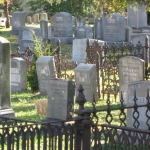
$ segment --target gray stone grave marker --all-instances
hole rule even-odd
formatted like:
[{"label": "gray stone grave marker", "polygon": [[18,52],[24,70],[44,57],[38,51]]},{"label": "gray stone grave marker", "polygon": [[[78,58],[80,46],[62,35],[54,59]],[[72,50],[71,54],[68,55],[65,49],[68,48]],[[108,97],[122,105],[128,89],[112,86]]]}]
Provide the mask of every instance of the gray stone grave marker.
[{"label": "gray stone grave marker", "polygon": [[54,20],[53,19],[53,24],[54,30],[53,28],[54,32],[54,37],[72,37],[73,32],[72,21],[72,15],[66,12],[61,12],[59,13],[58,13],[53,16]]},{"label": "gray stone grave marker", "polygon": [[12,26],[12,30],[11,33],[14,34],[18,35],[19,33],[19,27],[24,26],[25,26],[26,18],[26,14],[27,16],[26,12],[16,11],[17,12],[13,12],[12,15],[12,24],[11,22]]},{"label": "gray stone grave marker", "polygon": [[123,98],[125,102],[126,105],[127,103],[127,95],[128,83],[135,81],[140,81],[144,80],[145,73],[144,69],[145,65],[145,61],[136,57],[130,56],[125,56],[127,57],[123,57],[119,59],[119,81],[120,87],[119,91],[123,93]]},{"label": "gray stone grave marker", "polygon": [[46,13],[40,13],[39,15],[39,19],[40,21],[45,20],[43,21],[48,21],[48,14]]},{"label": "gray stone grave marker", "polygon": [[41,35],[44,40],[46,40],[48,39],[48,21],[42,20],[40,21]]},{"label": "gray stone grave marker", "polygon": [[[120,14],[112,14],[111,16],[105,15],[102,16],[102,39],[105,41],[113,41],[111,42],[125,41],[126,39],[126,32],[125,34],[126,28],[126,20],[124,16]],[[100,32],[99,33],[100,35]]]},{"label": "gray stone grave marker", "polygon": [[81,83],[84,89],[84,94],[86,98],[87,101],[89,102],[93,102],[93,97],[94,95],[96,101],[98,99],[97,86],[97,76],[96,65],[94,64],[87,64],[81,63],[74,69],[75,75],[76,91],[76,97],[78,93],[78,88]]},{"label": "gray stone grave marker", "polygon": [[14,92],[19,92],[23,91],[27,89],[27,70],[26,61],[24,59],[20,58],[12,58],[11,61],[11,91]]},{"label": "gray stone grave marker", "polygon": [[48,83],[48,82],[51,78],[55,78],[56,76],[55,71],[56,73],[56,70],[54,62],[54,57],[52,56],[41,56],[41,58],[40,56],[36,62],[36,67],[38,78],[39,85],[40,89],[40,93],[44,95],[47,95]]},{"label": "gray stone grave marker", "polygon": [[32,18],[32,22],[36,24],[38,24],[40,22],[39,17],[39,13],[37,13],[33,15]]},{"label": "gray stone grave marker", "polygon": [[26,47],[30,47],[32,49],[34,46],[34,41],[32,40],[25,40],[21,39],[20,41],[19,39],[20,52],[26,52],[24,51],[28,48]]},{"label": "gray stone grave marker", "polygon": [[48,118],[64,120],[67,120],[72,119],[73,116],[72,116],[74,100],[75,87],[73,82],[71,81],[67,81],[60,79],[50,79],[48,85],[49,83],[48,96]]},{"label": "gray stone grave marker", "polygon": [[[134,104],[134,100],[133,102],[134,96],[134,91],[136,91],[136,96],[137,100],[136,102],[138,106],[142,105],[147,104],[147,98],[146,100],[147,94],[147,90],[150,90],[150,81],[135,81],[137,82],[132,82],[128,84],[128,97],[127,106],[133,106]],[[138,120],[140,124],[139,125],[139,129],[142,129],[147,130],[148,128],[148,126],[146,124],[147,120],[146,113],[147,107],[138,107],[139,116]],[[134,121],[135,121],[133,117],[133,113],[134,109],[127,109],[127,126],[129,127],[133,127]],[[136,121],[135,125],[138,125]]]},{"label": "gray stone grave marker", "polygon": [[[85,39],[77,39],[73,40],[73,46],[72,50],[73,48],[72,53],[72,60],[76,61],[78,64],[81,63],[85,63],[86,61],[86,56],[87,56],[86,52],[87,42],[87,38],[83,38]],[[103,46],[104,45],[104,41],[98,40],[99,45]],[[93,42],[94,44],[94,40],[96,39],[89,39],[90,44],[91,46]]]},{"label": "gray stone grave marker", "polygon": [[14,117],[14,112],[12,108],[11,107],[11,102],[10,93],[11,89],[10,80],[10,42],[6,39],[2,37],[0,37],[0,115],[5,116]]},{"label": "gray stone grave marker", "polygon": [[127,18],[127,22],[128,26],[135,28],[138,28],[147,26],[147,14],[146,5],[137,4],[136,3],[134,7],[133,7],[129,5],[128,4],[127,11],[127,16],[128,14]]}]

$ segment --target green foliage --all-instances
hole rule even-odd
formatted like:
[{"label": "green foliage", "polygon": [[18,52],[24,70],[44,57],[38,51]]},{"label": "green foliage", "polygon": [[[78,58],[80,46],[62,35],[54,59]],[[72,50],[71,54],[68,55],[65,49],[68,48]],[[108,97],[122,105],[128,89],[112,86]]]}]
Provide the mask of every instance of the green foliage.
[{"label": "green foliage", "polygon": [[11,0],[9,6],[8,4],[8,9],[10,14],[15,11],[22,11],[23,10],[21,6],[23,2],[23,0]]},{"label": "green foliage", "polygon": [[41,56],[49,55],[51,54],[50,49],[51,45],[48,43],[41,41],[41,39],[35,36],[34,39],[34,47],[33,52],[34,52],[32,60],[32,66],[28,72],[27,75],[28,87],[31,88],[32,92],[38,92],[39,90],[38,78],[36,70],[36,63],[37,59]]},{"label": "green foliage", "polygon": [[146,4],[147,6],[147,10],[150,10],[150,0],[123,0],[125,1],[119,0],[32,0],[27,4],[32,8],[30,9],[34,11],[38,9],[38,8],[42,8],[42,10],[43,10],[50,13],[50,15],[52,15],[58,12],[62,12],[63,11],[68,12],[75,16],[81,16],[85,17],[90,15],[89,14],[93,15],[94,16],[100,17],[100,10],[102,10],[103,8],[104,13],[108,14],[113,13],[123,13],[126,11],[128,3],[129,4],[134,5],[136,1],[137,2],[141,4]]}]

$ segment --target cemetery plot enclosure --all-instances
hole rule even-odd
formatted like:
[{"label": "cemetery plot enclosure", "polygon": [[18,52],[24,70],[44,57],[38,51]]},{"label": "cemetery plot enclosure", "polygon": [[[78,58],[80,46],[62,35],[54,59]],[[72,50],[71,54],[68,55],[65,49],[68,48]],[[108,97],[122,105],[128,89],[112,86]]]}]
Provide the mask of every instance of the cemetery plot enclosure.
[{"label": "cemetery plot enclosure", "polygon": [[[110,99],[108,97],[106,108],[101,108],[97,107],[98,103],[97,104],[93,103],[92,109],[88,108],[84,108],[86,101],[83,93],[83,89],[81,85],[80,85],[78,90],[79,94],[76,101],[79,105],[79,108],[76,112],[77,116],[73,119],[69,121],[54,121],[49,123],[47,122],[40,122],[3,117],[1,115],[0,136],[0,146],[2,150],[8,149],[10,150],[17,149],[15,150],[25,149],[32,150],[36,149],[41,150],[76,150],[105,150],[103,149],[118,150],[122,149],[124,150],[127,148],[133,150],[137,149],[139,150],[144,149],[148,150],[150,147],[150,141],[149,143],[150,135],[149,129],[150,125],[149,122],[150,116],[149,111],[150,101],[149,90],[146,97],[147,103],[143,105],[136,105],[138,98],[135,93],[133,100],[133,105],[125,107],[122,98],[120,101],[120,106],[116,107],[112,107]],[[138,110],[140,108],[145,108],[145,112],[147,129],[140,129],[139,126],[141,122],[139,116],[134,114],[136,113],[140,114]],[[126,122],[127,116],[126,112],[130,109],[133,109],[130,120],[133,120],[133,127],[128,127]]]}]

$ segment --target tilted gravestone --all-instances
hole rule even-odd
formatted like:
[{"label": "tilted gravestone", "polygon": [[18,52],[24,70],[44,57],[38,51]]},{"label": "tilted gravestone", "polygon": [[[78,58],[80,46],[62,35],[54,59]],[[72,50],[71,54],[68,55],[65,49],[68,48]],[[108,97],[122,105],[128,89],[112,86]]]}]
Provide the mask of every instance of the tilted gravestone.
[{"label": "tilted gravestone", "polygon": [[81,63],[74,69],[75,75],[76,91],[76,97],[78,94],[78,88],[81,83],[84,88],[84,93],[87,101],[89,102],[93,102],[93,96],[97,102],[98,97],[97,88],[97,76],[96,65],[94,64],[87,64]]},{"label": "tilted gravestone", "polygon": [[67,81],[60,79],[50,79],[48,85],[49,83],[48,96],[48,116],[46,117],[54,119],[67,120],[72,119],[73,116],[72,116],[74,100],[75,88],[73,81]]},{"label": "tilted gravestone", "polygon": [[26,90],[27,90],[27,70],[26,61],[24,59],[20,58],[15,57],[17,58],[12,58],[11,61],[11,91],[14,92],[20,92]]},{"label": "tilted gravestone", "polygon": [[[87,38],[83,38],[85,39],[77,39],[73,40],[72,56],[72,60],[77,62],[78,64],[81,63],[85,63],[86,61],[87,54],[86,52],[87,42]],[[98,40],[99,45],[101,45],[101,47],[104,45],[104,41]],[[89,41],[90,43],[88,44],[92,45],[93,42],[94,44],[95,39],[89,39]]]},{"label": "tilted gravestone", "polygon": [[55,71],[56,73],[56,70],[54,62],[54,57],[52,56],[40,56],[36,62],[36,67],[38,78],[39,86],[40,90],[40,94],[47,95],[48,83],[51,78],[55,78],[56,76]]},{"label": "tilted gravestone", "polygon": [[121,90],[123,94],[123,98],[125,102],[126,105],[127,103],[127,94],[128,84],[131,82],[136,81],[140,81],[144,80],[145,73],[144,69],[145,65],[145,61],[136,57],[130,56],[125,56],[127,57],[123,57],[119,59],[119,80],[120,88],[119,90],[121,94]]},{"label": "tilted gravestone", "polygon": [[127,19],[127,25],[133,28],[138,28],[147,26],[147,14],[146,5],[136,4],[133,6],[135,7],[128,5],[127,10],[127,16],[128,14]]},{"label": "tilted gravestone", "polygon": [[11,107],[11,101],[10,94],[11,96],[10,92],[11,90],[10,79],[10,42],[6,39],[2,37],[0,37],[0,115],[5,116],[14,117],[14,112],[12,108]]},{"label": "tilted gravestone", "polygon": [[18,35],[19,33],[19,27],[24,26],[25,26],[26,18],[26,14],[27,16],[26,12],[16,11],[17,12],[13,12],[12,15],[12,29],[11,33],[14,34]]},{"label": "tilted gravestone", "polygon": [[[147,104],[147,90],[149,90],[150,92],[150,81],[135,81],[137,82],[132,82],[128,84],[128,93],[127,106],[133,106],[135,104],[133,100],[135,95],[135,90],[136,92],[136,96],[137,100],[136,102],[138,106]],[[133,108],[131,109],[127,109],[127,126],[129,127],[133,127],[134,125],[140,129],[144,129],[147,130],[148,128],[147,124],[146,123],[148,119],[146,115],[146,113],[147,107],[138,107],[137,111],[139,112],[139,117],[138,119],[137,114],[133,115],[134,110]],[[132,116],[137,117],[138,122],[133,118],[134,117]],[[149,111],[148,114],[149,116]],[[138,126],[139,124],[139,128]]]},{"label": "tilted gravestone", "polygon": [[48,38],[48,21],[42,20],[40,22],[41,35],[43,40],[47,40]]},{"label": "tilted gravestone", "polygon": [[102,40],[107,41],[117,42],[118,41],[125,41],[126,39],[126,20],[124,16],[120,14],[112,14],[111,16],[105,15],[102,16]]}]

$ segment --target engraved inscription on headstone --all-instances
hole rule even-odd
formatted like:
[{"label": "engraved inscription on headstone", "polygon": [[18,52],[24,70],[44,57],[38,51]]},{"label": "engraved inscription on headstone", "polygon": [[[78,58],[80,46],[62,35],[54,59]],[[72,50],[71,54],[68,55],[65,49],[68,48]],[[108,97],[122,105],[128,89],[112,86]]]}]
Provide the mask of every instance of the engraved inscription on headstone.
[{"label": "engraved inscription on headstone", "polygon": [[[137,102],[136,100],[137,105],[142,105],[147,104],[147,98],[146,100],[147,94],[147,90],[149,90],[150,92],[150,81],[138,81],[136,82],[132,82],[128,84],[128,97],[127,106],[133,106],[134,104],[134,100],[133,102],[134,97],[134,93],[136,90],[136,94]],[[139,116],[138,120],[140,124],[139,123],[139,128],[142,129],[148,129],[148,126],[146,124],[148,117],[147,119],[146,113],[147,107],[138,107]],[[134,120],[133,115],[134,109],[127,109],[127,126],[129,127],[133,127],[135,119]],[[135,125],[137,125],[137,122],[135,122]],[[150,114],[150,111],[147,113]]]},{"label": "engraved inscription on headstone", "polygon": [[127,103],[127,93],[128,83],[135,81],[139,81],[144,80],[145,73],[144,71],[145,61],[136,57],[130,56],[125,56],[127,57],[123,57],[119,59],[119,74],[120,92],[122,91],[123,95],[123,100],[124,98],[125,103]]},{"label": "engraved inscription on headstone", "polygon": [[60,79],[52,79],[50,80],[49,81],[48,98],[48,118],[58,119],[63,120],[67,120],[72,118],[72,114],[71,116],[73,110],[72,107],[74,103],[74,99],[75,87],[73,82],[71,81],[67,81]]}]

